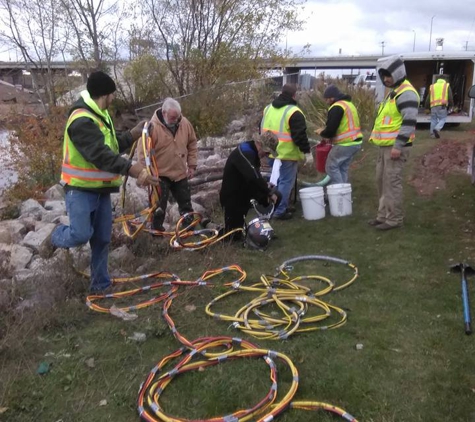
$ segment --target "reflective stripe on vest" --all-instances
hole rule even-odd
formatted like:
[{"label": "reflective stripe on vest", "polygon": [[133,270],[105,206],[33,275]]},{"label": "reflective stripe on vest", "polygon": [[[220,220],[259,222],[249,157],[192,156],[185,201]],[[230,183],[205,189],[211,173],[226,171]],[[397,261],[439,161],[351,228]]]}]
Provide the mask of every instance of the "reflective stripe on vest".
[{"label": "reflective stripe on vest", "polygon": [[[380,104],[374,127],[369,140],[372,143],[378,146],[393,146],[398,135],[403,120],[402,116],[397,108],[396,101],[399,95],[406,91],[414,91],[419,101],[419,95],[412,85],[406,80],[401,85],[387,95],[384,101]],[[412,143],[416,135],[413,133],[407,143]]]},{"label": "reflective stripe on vest", "polygon": [[277,152],[277,158],[284,160],[291,160],[295,161],[303,159],[304,155],[293,141],[290,132],[289,120],[296,111],[301,111],[296,105],[290,105],[280,108],[276,108],[269,104],[264,110],[263,117],[261,124],[261,133],[268,131],[270,131],[276,135],[278,139]]},{"label": "reflective stripe on vest", "polygon": [[342,108],[344,112],[344,116],[341,120],[335,135],[332,139],[333,142],[341,144],[346,143],[351,143],[356,140],[362,138],[362,134],[360,126],[359,117],[356,109],[354,105],[350,102],[341,100],[335,102],[329,109],[330,111],[333,107],[338,106]]},{"label": "reflective stripe on vest", "polygon": [[448,92],[449,84],[444,80],[440,79],[430,86],[430,107],[441,106],[448,106]]},{"label": "reflective stripe on vest", "polygon": [[117,187],[121,186],[121,175],[100,170],[92,164],[86,161],[74,146],[69,137],[68,130],[69,126],[77,119],[83,117],[90,118],[99,128],[104,136],[104,141],[109,148],[116,153],[120,152],[113,132],[104,123],[99,117],[87,109],[76,109],[70,115],[67,122],[64,135],[63,159],[61,179],[64,183],[73,186],[88,188]]}]

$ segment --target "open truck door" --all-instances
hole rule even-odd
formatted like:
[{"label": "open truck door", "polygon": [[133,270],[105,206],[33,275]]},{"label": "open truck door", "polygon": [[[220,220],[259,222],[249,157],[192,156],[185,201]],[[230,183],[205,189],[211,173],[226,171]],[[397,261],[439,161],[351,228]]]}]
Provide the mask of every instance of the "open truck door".
[{"label": "open truck door", "polygon": [[[475,144],[472,149],[471,160],[470,165],[471,165],[470,169],[471,173],[471,178],[472,184],[475,184]],[[475,85],[474,85],[469,89],[468,96],[469,98],[474,99],[475,97]],[[473,104],[470,105],[473,106]]]}]

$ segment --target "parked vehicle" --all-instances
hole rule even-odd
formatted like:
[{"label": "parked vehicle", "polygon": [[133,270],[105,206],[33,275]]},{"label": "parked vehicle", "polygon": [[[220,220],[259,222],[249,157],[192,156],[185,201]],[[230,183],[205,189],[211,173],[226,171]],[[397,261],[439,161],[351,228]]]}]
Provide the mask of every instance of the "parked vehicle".
[{"label": "parked vehicle", "polygon": [[353,82],[353,85],[358,86],[358,85],[362,85],[363,87],[370,88],[374,89],[376,86],[376,84],[378,77],[375,73],[370,73],[372,74],[361,74],[357,75]]},{"label": "parked vehicle", "polygon": [[[445,75],[450,84],[454,99],[454,107],[449,112],[447,123],[466,123],[471,122],[473,114],[473,99],[468,98],[468,93],[472,85],[475,85],[475,52],[453,52],[435,51],[433,52],[399,54],[399,57],[404,61],[407,73],[407,77],[419,93],[421,100],[421,106],[417,120],[418,123],[430,123],[430,115],[425,113],[424,105],[426,97],[429,93],[429,87],[436,80],[439,75]],[[377,103],[381,102],[385,98],[386,89],[378,76],[376,83],[376,93]],[[377,61],[386,60],[382,58]]]},{"label": "parked vehicle", "polygon": [[[472,149],[472,154],[470,158],[470,162],[469,169],[471,176],[471,180],[472,184],[475,184],[475,145]],[[474,85],[469,89],[468,96],[471,100],[475,99],[475,85]]]}]

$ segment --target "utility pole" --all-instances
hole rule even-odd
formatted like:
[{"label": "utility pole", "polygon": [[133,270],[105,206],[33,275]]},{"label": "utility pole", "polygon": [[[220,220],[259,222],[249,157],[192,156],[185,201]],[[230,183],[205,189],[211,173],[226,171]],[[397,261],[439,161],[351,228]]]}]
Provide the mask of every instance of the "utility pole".
[{"label": "utility pole", "polygon": [[465,51],[468,51],[468,39],[465,43]]},{"label": "utility pole", "polygon": [[415,52],[416,38],[416,31],[414,30],[412,30],[414,34],[413,45],[413,52]]},{"label": "utility pole", "polygon": [[429,47],[429,51],[431,51],[431,41],[432,35],[433,21],[436,16],[435,14],[433,17],[432,15],[430,29]]},{"label": "utility pole", "polygon": [[385,41],[383,41],[379,44],[381,44],[382,52],[382,56],[384,56],[384,53]]}]

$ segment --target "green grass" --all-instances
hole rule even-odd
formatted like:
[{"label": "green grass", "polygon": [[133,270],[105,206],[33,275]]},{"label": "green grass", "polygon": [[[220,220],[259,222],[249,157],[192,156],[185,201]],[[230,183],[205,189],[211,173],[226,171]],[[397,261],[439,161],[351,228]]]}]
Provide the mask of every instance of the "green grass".
[{"label": "green grass", "polygon": [[[261,274],[272,274],[282,262],[296,256],[321,254],[339,257],[354,262],[361,275],[351,287],[322,298],[348,311],[348,324],[335,330],[298,334],[285,341],[259,341],[243,336],[263,347],[287,354],[299,369],[300,385],[294,400],[325,401],[344,408],[360,421],[381,422],[471,422],[475,420],[475,337],[464,335],[459,275],[447,273],[449,265],[462,261],[475,263],[474,222],[475,191],[467,175],[451,175],[447,180],[447,187],[429,198],[418,196],[412,187],[405,185],[406,221],[403,229],[380,233],[368,226],[366,220],[375,216],[377,199],[374,177],[376,149],[367,144],[351,174],[353,189],[353,215],[345,218],[328,217],[317,221],[307,221],[302,218],[271,223],[278,236],[266,252],[257,252],[226,245],[215,245],[202,251],[169,252],[160,239],[139,239],[136,248],[147,258],[156,258],[155,270],[173,271],[185,280],[194,280],[206,270],[236,263],[248,272],[247,283],[257,282]],[[180,347],[162,319],[159,305],[140,311],[138,320],[127,322],[89,311],[80,297],[56,305],[54,318],[44,316],[46,323],[0,350],[0,406],[9,408],[0,417],[0,421],[137,421],[136,404],[138,388],[153,366],[165,356]],[[270,387],[268,366],[260,360],[241,359],[179,376],[165,390],[162,403],[168,413],[190,419],[224,415],[257,402]],[[228,323],[211,319],[204,312],[205,305],[225,289],[220,285],[214,289],[202,288],[188,289],[174,301],[170,313],[180,333],[190,340],[205,335],[241,336]],[[321,274],[341,284],[351,276],[350,269],[335,264],[299,263],[291,274]],[[437,142],[427,138],[427,130],[419,132],[405,176],[410,179],[415,170],[416,157],[429,150]],[[341,419],[330,414],[289,410],[280,417],[280,421],[333,421]],[[250,296],[238,293],[217,303],[214,310],[233,314]],[[292,376],[284,364],[278,363],[280,395],[288,388]],[[466,126],[443,133],[447,137],[467,139]],[[35,374],[41,361],[52,363],[51,372],[42,376]],[[136,343],[128,339],[136,330],[147,335],[146,343]],[[470,278],[473,314],[475,314],[475,289]],[[219,285],[230,279],[226,274],[215,279]],[[94,368],[85,363],[94,357]],[[363,350],[356,350],[356,344],[363,344]],[[108,400],[105,406],[98,405],[101,400]],[[317,177],[310,172],[306,179]]]}]

